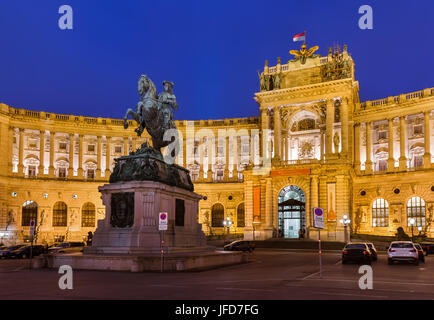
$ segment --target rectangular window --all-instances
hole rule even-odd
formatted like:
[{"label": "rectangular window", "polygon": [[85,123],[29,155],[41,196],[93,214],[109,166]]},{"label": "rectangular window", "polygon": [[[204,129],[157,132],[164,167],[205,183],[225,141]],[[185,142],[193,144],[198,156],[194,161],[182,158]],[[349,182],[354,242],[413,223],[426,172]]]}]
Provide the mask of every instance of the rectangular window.
[{"label": "rectangular window", "polygon": [[378,134],[378,139],[381,140],[385,140],[387,137],[387,132],[385,131],[379,131]]},{"label": "rectangular window", "polygon": [[64,142],[60,142],[59,145],[59,149],[62,150],[66,150],[66,143]]},{"label": "rectangular window", "polygon": [[88,147],[88,152],[95,152],[95,145],[93,145],[89,144]]},{"label": "rectangular window", "polygon": [[122,153],[122,147],[120,146],[115,146],[115,153]]},{"label": "rectangular window", "polygon": [[418,135],[423,133],[423,126],[418,124],[419,125],[414,125],[413,128],[413,133],[414,135]]},{"label": "rectangular window", "polygon": [[28,169],[28,176],[31,177],[35,177],[36,175],[36,166],[29,166]]},{"label": "rectangular window", "polygon": [[423,165],[423,157],[421,156],[415,156],[414,159],[414,167],[417,168],[421,168]]},{"label": "rectangular window", "polygon": [[184,200],[180,199],[175,199],[175,226],[184,226],[185,210],[185,205]]},{"label": "rectangular window", "polygon": [[87,178],[90,179],[94,179],[95,177],[95,170],[93,169],[88,169],[87,172]]},{"label": "rectangular window", "polygon": [[387,160],[380,160],[379,163],[379,171],[386,171],[387,169]]},{"label": "rectangular window", "polygon": [[59,168],[58,171],[58,177],[61,178],[65,178],[66,176],[66,168]]}]

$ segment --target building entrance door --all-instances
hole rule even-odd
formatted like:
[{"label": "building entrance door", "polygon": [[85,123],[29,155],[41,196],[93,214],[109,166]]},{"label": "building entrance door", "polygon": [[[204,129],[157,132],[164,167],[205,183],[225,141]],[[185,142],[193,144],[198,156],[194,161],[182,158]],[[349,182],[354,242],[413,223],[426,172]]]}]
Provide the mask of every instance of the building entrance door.
[{"label": "building entrance door", "polygon": [[284,238],[297,239],[300,235],[300,229],[302,234],[304,234],[306,220],[305,217],[305,196],[303,191],[299,187],[292,185],[284,188],[279,195],[278,211],[279,217],[279,232],[278,236]]}]

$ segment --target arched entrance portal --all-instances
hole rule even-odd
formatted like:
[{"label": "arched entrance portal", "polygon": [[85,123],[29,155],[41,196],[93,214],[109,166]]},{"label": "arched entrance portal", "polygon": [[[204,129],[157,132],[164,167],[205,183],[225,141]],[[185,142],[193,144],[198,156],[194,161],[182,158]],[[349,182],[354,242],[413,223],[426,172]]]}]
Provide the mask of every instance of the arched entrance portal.
[{"label": "arched entrance portal", "polygon": [[288,238],[299,238],[299,230],[305,230],[306,223],[305,206],[305,195],[302,189],[294,185],[290,185],[281,190],[278,197],[279,231],[279,237]]}]

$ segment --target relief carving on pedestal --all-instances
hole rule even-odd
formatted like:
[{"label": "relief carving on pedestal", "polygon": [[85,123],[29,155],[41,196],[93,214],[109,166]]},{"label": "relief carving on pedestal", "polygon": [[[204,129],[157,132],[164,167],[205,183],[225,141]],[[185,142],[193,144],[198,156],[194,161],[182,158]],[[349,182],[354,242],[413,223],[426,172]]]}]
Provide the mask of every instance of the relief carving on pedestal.
[{"label": "relief carving on pedestal", "polygon": [[110,223],[112,227],[119,228],[128,228],[133,226],[134,220],[134,192],[128,192],[126,193],[115,193],[111,194],[111,212]]}]

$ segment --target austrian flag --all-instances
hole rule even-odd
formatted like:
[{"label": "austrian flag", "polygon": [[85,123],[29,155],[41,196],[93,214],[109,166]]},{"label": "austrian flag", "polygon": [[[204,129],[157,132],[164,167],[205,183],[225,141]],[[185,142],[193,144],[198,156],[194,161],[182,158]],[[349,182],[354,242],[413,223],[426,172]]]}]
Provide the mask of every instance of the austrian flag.
[{"label": "austrian flag", "polygon": [[293,37],[293,40],[294,42],[299,41],[305,41],[305,36],[306,32],[304,32],[299,34],[298,34]]}]

